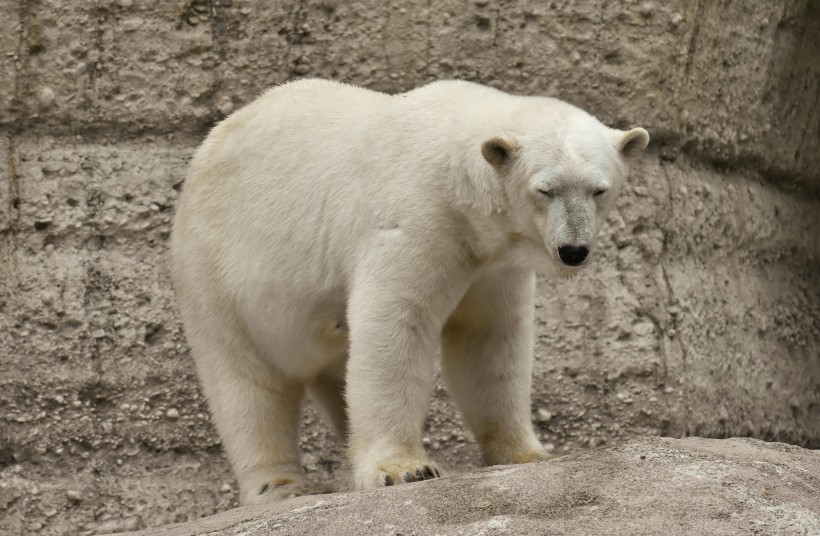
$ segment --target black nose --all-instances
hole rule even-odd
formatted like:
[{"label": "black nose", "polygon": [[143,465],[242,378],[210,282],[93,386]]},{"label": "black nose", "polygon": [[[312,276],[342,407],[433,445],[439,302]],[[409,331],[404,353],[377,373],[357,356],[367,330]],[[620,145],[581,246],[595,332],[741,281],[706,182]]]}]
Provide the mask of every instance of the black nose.
[{"label": "black nose", "polygon": [[585,260],[589,252],[588,248],[583,246],[579,247],[573,246],[562,246],[558,248],[559,258],[566,264],[572,266],[578,266]]}]

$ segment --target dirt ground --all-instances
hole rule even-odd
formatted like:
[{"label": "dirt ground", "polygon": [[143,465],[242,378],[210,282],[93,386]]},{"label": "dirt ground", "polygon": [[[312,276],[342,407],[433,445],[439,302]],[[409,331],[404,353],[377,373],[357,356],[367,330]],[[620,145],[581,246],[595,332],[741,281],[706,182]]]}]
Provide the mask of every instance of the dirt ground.
[{"label": "dirt ground", "polygon": [[[138,529],[193,519],[235,506],[237,490],[209,419],[177,317],[167,266],[167,242],[172,212],[189,156],[213,124],[272,85],[300,76],[329,77],[395,93],[437,78],[466,78],[518,93],[558,96],[588,110],[613,127],[646,126],[654,140],[598,240],[603,249],[594,266],[572,282],[539,281],[533,415],[543,441],[559,454],[581,452],[622,439],[650,436],[747,436],[820,448],[820,73],[820,6],[811,0],[730,2],[508,2],[499,0],[375,2],[286,1],[264,6],[237,0],[84,3],[61,0],[0,0],[0,160],[0,500],[0,534],[87,534]],[[441,385],[432,399],[424,444],[446,469],[455,472],[477,467],[477,449]],[[340,445],[308,407],[302,436],[305,469],[312,477],[347,486]]]}]

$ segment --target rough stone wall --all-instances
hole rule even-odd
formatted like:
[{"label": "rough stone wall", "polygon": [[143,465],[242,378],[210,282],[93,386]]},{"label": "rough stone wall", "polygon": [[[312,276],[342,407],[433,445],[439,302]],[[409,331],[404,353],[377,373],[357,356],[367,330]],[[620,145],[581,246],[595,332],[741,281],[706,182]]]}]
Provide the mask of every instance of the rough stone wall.
[{"label": "rough stone wall", "polygon": [[[462,77],[514,92],[557,96],[585,108],[612,126],[644,125],[654,135],[650,152],[635,168],[630,185],[599,239],[603,250],[594,267],[570,283],[540,282],[533,415],[544,441],[561,454],[642,435],[756,436],[817,448],[820,444],[820,82],[820,5],[812,0],[660,2],[470,0],[383,2],[193,0],[135,1],[0,0],[0,395],[0,534],[114,531],[192,519],[235,505],[236,489],[208,417],[178,321],[166,265],[170,218],[188,157],[213,123],[268,87],[298,76],[330,77],[392,93],[436,79]],[[426,440],[431,453],[454,471],[477,465],[477,451],[442,386],[435,392]],[[308,408],[303,439],[307,472],[344,487],[341,448]]]}]

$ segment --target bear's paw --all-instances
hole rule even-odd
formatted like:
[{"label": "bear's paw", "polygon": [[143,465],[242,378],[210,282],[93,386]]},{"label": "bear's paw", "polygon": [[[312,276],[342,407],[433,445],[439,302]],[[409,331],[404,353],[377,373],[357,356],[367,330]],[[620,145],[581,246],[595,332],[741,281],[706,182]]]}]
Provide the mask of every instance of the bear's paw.
[{"label": "bear's paw", "polygon": [[442,473],[437,464],[429,460],[411,459],[392,459],[375,465],[360,472],[357,479],[360,489],[372,489],[404,483],[409,483],[440,478]]},{"label": "bear's paw", "polygon": [[300,496],[332,493],[334,491],[326,486],[308,481],[302,478],[294,478],[290,476],[274,478],[269,481],[259,484],[254,491],[246,499],[245,504],[250,504],[266,502],[277,502]]}]

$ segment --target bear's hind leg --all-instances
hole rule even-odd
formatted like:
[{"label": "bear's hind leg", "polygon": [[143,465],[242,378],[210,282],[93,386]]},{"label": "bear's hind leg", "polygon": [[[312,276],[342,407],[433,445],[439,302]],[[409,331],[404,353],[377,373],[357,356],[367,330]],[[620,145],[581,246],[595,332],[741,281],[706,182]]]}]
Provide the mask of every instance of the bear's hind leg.
[{"label": "bear's hind leg", "polygon": [[552,458],[544,450],[534,433],[530,415],[530,398],[534,335],[534,292],[535,278],[532,272],[505,268],[483,275],[474,282],[445,326],[442,336],[443,371],[451,393],[480,445],[485,463],[489,465],[522,463]]},{"label": "bear's hind leg", "polygon": [[338,438],[344,441],[346,439],[349,425],[344,394],[345,381],[344,376],[344,366],[340,375],[324,373],[306,385],[310,399],[316,404],[328,423],[332,427]]},{"label": "bear's hind leg", "polygon": [[[300,382],[288,380],[278,371],[259,360],[250,344],[238,333],[226,334],[224,323],[221,330],[200,329],[188,336],[204,390],[209,402],[214,421],[239,484],[241,504],[281,500],[300,495],[328,492],[323,488],[314,486],[305,479],[301,465],[298,440],[304,386]],[[221,341],[220,333],[227,335]]]}]

